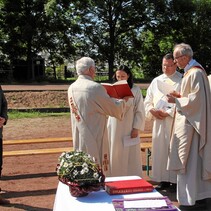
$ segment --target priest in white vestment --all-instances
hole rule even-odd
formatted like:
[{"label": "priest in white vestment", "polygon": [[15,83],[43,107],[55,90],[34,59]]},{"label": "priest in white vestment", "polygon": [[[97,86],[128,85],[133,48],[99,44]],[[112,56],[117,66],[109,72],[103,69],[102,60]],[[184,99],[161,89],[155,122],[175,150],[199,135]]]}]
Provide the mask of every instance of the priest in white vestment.
[{"label": "priest in white vestment", "polygon": [[95,74],[95,63],[91,58],[87,57],[83,57],[76,62],[76,68],[78,76],[77,80],[72,84],[70,86],[68,90],[68,97],[70,108],[71,113],[71,117],[73,144],[74,150],[78,150],[83,151],[88,153],[95,158],[96,162],[100,164],[105,175],[110,177],[109,156],[108,140],[107,127],[107,115],[113,116],[119,119],[122,119],[126,107],[125,104],[125,100],[119,100],[111,98],[107,93],[105,89],[102,85],[98,83],[93,81]]},{"label": "priest in white vestment", "polygon": [[[108,119],[108,129],[110,149],[111,176],[142,176],[142,164],[141,159],[140,140],[139,135],[141,130],[144,131],[145,119],[145,113],[144,108],[143,97],[141,91],[139,87],[133,83],[133,78],[132,73],[129,68],[125,65],[121,65],[115,73],[113,78],[117,81],[123,80],[127,80],[128,84],[129,85],[134,96],[134,98],[129,98],[126,104],[126,111],[123,119],[121,120],[110,116]],[[122,141],[127,137],[129,138],[127,144]]]},{"label": "priest in white vestment", "polygon": [[176,191],[176,184],[177,178],[176,172],[167,170],[167,164],[169,149],[170,141],[170,137],[172,126],[174,111],[174,104],[168,103],[166,97],[165,92],[168,92],[168,89],[175,90],[179,91],[180,85],[182,78],[182,74],[176,71],[177,66],[174,62],[173,54],[169,53],[164,56],[162,60],[162,68],[163,74],[153,79],[149,87],[148,86],[146,97],[144,101],[145,108],[146,120],[153,121],[152,136],[152,180],[160,183],[158,185],[156,188],[159,191],[168,189],[172,191]]},{"label": "priest in white vestment", "polygon": [[167,95],[168,99],[168,102],[175,103],[176,107],[176,111],[172,136],[171,143],[168,166],[168,170],[174,170],[178,173],[177,180],[177,198],[180,204],[181,209],[189,208],[193,210],[197,207],[206,207],[206,200],[202,200],[211,197],[211,131],[210,127],[211,123],[211,94],[208,79],[205,71],[201,65],[197,61],[193,59],[193,52],[191,46],[182,42],[181,44],[175,45],[173,55],[178,67],[184,69],[184,76],[182,80],[181,89],[180,93],[173,92]]}]

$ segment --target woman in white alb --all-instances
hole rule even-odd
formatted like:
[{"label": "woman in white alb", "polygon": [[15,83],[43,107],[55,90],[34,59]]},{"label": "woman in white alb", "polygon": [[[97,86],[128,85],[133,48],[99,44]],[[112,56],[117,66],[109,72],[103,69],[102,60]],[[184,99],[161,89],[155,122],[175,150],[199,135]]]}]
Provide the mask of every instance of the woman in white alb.
[{"label": "woman in white alb", "polygon": [[111,176],[128,176],[133,175],[142,176],[142,167],[140,146],[139,143],[129,146],[124,146],[123,141],[124,137],[128,136],[132,138],[136,138],[139,137],[140,130],[144,131],[145,121],[145,112],[144,108],[143,97],[140,89],[137,85],[133,84],[133,78],[132,73],[128,67],[122,64],[114,74],[114,79],[117,81],[123,80],[127,80],[128,83],[135,98],[129,98],[127,102],[127,107],[125,115],[123,120],[121,121],[116,118],[112,117],[108,117],[108,133],[109,137],[110,157]]}]

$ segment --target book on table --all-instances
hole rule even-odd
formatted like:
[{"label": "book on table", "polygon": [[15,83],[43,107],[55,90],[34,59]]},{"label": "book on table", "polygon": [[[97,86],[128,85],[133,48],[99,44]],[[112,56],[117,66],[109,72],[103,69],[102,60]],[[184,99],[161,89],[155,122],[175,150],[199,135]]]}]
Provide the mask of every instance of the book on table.
[{"label": "book on table", "polygon": [[153,185],[146,181],[146,180],[139,178],[141,179],[123,180],[109,182],[105,182],[105,189],[107,193],[111,195],[120,194],[129,194],[133,193],[148,192],[152,192],[154,189]]},{"label": "book on table", "polygon": [[132,97],[134,97],[132,92],[126,80],[120,80],[122,81],[118,81],[112,84],[108,83],[101,83],[105,88],[109,96],[115,98],[121,99],[127,96]]},{"label": "book on table", "polygon": [[155,197],[133,198],[126,199],[124,198],[118,199],[114,199],[113,198],[112,203],[116,211],[131,211],[129,210],[138,211],[176,211],[178,210],[169,199],[167,196],[162,196],[160,197]]}]

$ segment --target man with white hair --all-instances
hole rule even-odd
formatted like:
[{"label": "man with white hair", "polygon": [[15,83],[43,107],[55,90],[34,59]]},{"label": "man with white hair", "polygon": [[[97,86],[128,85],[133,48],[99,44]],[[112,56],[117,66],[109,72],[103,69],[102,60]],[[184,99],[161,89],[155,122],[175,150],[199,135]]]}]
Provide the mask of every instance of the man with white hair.
[{"label": "man with white hair", "polygon": [[122,119],[125,109],[125,100],[118,100],[110,97],[107,93],[105,89],[100,83],[94,82],[95,70],[95,64],[94,60],[88,57],[83,57],[76,61],[76,67],[78,78],[73,84],[71,84],[68,90],[68,99],[70,107],[71,113],[72,134],[73,138],[73,144],[74,150],[78,150],[83,151],[88,153],[95,158],[96,162],[101,166],[103,171],[106,176],[109,176],[110,172],[109,161],[108,135],[107,132],[107,115],[112,116],[117,118]]},{"label": "man with white hair", "polygon": [[173,54],[175,62],[179,68],[184,69],[184,76],[182,80],[181,89],[180,93],[174,92],[167,94],[168,102],[175,103],[176,109],[173,131],[171,140],[168,167],[169,170],[175,170],[177,173],[177,198],[180,204],[180,210],[188,210],[186,209],[194,210],[199,207],[200,210],[206,206],[206,198],[211,198],[211,130],[209,129],[211,124],[211,97],[209,84],[206,72],[202,66],[197,61],[193,59],[193,52],[191,46],[184,43],[182,43],[175,46]]}]

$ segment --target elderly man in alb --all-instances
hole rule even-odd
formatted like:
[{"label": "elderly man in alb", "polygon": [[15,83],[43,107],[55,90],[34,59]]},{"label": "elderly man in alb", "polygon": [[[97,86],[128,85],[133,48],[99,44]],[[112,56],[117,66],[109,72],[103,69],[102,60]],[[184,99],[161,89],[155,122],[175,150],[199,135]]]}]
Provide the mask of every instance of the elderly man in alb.
[{"label": "elderly man in alb", "polygon": [[197,61],[193,59],[193,52],[191,46],[182,42],[181,44],[175,45],[173,55],[178,67],[182,69],[184,68],[184,76],[182,80],[181,89],[180,93],[173,92],[167,95],[168,102],[176,104],[176,111],[173,130],[170,147],[170,152],[169,156],[168,169],[177,171],[177,198],[180,204],[180,209],[184,210],[188,209],[192,210],[206,208],[206,198],[211,198],[211,132],[210,128],[211,122],[211,94],[207,75],[204,69]]},{"label": "elderly man in alb", "polygon": [[126,108],[125,104],[125,100],[121,99],[120,100],[112,98],[108,95],[105,89],[102,85],[98,83],[93,81],[95,74],[95,64],[94,60],[88,57],[83,57],[76,62],[76,67],[78,78],[73,84],[71,84],[68,90],[68,97],[71,113],[72,132],[73,140],[73,146],[75,150],[80,150],[88,153],[96,159],[96,162],[100,164],[105,175],[109,176],[110,172],[109,161],[109,149],[108,145],[107,122],[107,116],[112,116],[122,120]]}]

